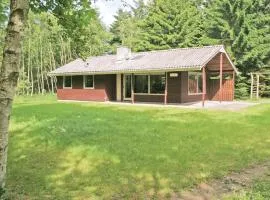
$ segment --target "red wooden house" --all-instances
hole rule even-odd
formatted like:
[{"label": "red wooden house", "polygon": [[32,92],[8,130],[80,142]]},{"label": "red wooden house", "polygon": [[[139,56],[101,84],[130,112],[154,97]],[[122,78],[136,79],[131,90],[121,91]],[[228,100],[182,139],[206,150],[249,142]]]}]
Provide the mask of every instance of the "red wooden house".
[{"label": "red wooden house", "polygon": [[123,47],[117,49],[117,54],[91,57],[85,61],[78,59],[59,68],[49,74],[57,77],[57,96],[59,100],[103,101],[121,101],[140,102],[171,103],[181,103],[210,100],[231,101],[234,99],[234,87],[236,68],[230,59],[223,46],[219,45],[217,46],[209,46],[194,48],[185,48],[135,53],[131,53],[130,49]]}]

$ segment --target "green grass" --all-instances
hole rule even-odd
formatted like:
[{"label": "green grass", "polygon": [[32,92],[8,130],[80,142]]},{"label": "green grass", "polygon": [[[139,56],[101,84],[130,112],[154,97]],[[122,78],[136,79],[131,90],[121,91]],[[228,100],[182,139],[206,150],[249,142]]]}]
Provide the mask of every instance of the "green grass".
[{"label": "green grass", "polygon": [[15,102],[11,120],[11,126],[8,167],[7,187],[11,199],[54,199],[65,200],[72,199],[76,200],[93,199],[163,199],[188,187],[206,180],[223,176],[232,170],[238,170],[248,165],[266,160],[270,155],[270,104],[263,104],[237,112],[167,108],[153,108],[110,105],[95,103],[58,103],[53,96],[45,97],[18,97]]}]

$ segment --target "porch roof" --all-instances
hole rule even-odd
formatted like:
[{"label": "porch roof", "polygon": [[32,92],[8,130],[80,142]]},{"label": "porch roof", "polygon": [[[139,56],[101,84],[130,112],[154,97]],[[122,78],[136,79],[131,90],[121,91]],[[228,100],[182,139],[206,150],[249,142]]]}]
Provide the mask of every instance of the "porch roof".
[{"label": "porch roof", "polygon": [[227,54],[225,50],[223,45],[218,45],[214,46],[209,46],[190,48],[184,48],[165,50],[153,51],[136,53],[132,53],[129,59],[118,61],[116,55],[107,55],[87,58],[85,62],[81,59],[77,59],[49,73],[50,76],[73,75],[96,74],[108,74],[127,73],[165,71],[180,71],[199,70],[203,67],[213,58],[219,53],[221,52],[225,53],[231,64],[233,69],[237,72],[237,70]]}]

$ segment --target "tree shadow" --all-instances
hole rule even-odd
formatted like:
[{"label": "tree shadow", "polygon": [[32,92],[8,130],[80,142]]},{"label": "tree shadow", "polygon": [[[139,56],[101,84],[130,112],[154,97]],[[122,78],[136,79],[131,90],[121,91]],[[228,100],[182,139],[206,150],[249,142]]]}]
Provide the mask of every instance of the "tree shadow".
[{"label": "tree shadow", "polygon": [[[209,113],[185,110],[180,110],[129,108],[124,108],[104,106],[88,106],[77,104],[57,104],[23,105],[15,107],[13,114],[10,139],[8,170],[8,188],[12,199],[146,199],[163,199],[170,198],[170,194],[179,192],[182,188],[187,187],[212,177],[220,176],[239,165],[236,160],[243,158],[248,162],[253,161],[250,156],[243,157],[246,149],[234,152],[235,148],[233,140],[238,137],[243,140],[242,134],[236,135],[225,142],[221,142],[225,135],[216,133],[213,129],[223,126],[219,119],[215,118],[215,113]],[[270,152],[260,152],[253,149],[248,152],[261,158]],[[232,126],[246,128],[236,119]],[[203,127],[207,124],[212,127]],[[263,146],[268,144],[262,142]]]}]

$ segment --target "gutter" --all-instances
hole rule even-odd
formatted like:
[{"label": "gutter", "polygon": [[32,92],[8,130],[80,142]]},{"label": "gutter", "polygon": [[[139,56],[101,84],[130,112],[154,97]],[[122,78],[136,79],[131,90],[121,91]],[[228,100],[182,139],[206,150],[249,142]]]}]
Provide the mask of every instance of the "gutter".
[{"label": "gutter", "polygon": [[137,73],[143,73],[143,74],[152,72],[151,73],[169,72],[173,72],[190,71],[197,71],[201,70],[202,67],[200,66],[196,66],[192,67],[176,68],[170,68],[158,70],[154,69],[144,70],[123,70],[115,71],[97,72],[70,72],[58,73],[54,73],[52,72],[48,73],[48,76],[52,77],[53,76],[66,76],[73,75],[71,76],[80,75],[94,75],[111,74],[120,74]]}]

